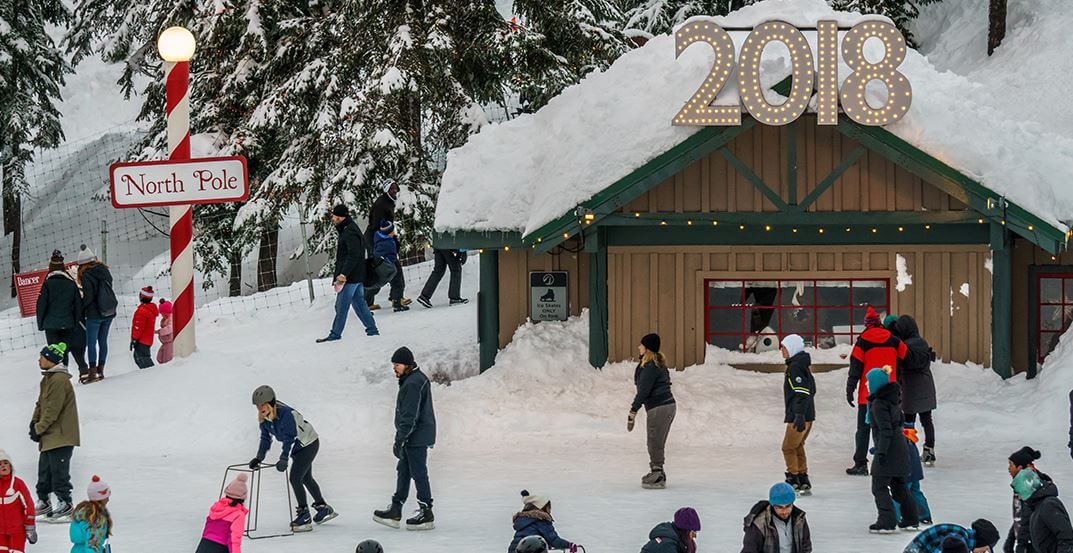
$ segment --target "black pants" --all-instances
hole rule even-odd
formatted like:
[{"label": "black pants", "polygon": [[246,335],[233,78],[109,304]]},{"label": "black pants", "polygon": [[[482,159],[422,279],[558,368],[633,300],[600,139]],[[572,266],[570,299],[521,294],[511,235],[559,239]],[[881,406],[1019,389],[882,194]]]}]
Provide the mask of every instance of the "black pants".
[{"label": "black pants", "polygon": [[[403,273],[403,269],[400,261],[397,258],[395,262],[396,271],[394,276],[390,282],[389,301],[395,302],[403,298],[405,286],[405,279]],[[365,291],[365,297],[367,305],[372,305],[380,288],[372,288]]]},{"label": "black pants", "polygon": [[228,545],[219,543],[206,538],[202,538],[195,553],[230,553],[230,548]]},{"label": "black pants", "polygon": [[[932,411],[928,411],[919,413],[919,415],[925,435],[925,441],[924,446],[930,448],[934,448],[935,432]],[[907,422],[915,424],[917,416],[915,413],[904,413],[906,423]]]},{"label": "black pants", "polygon": [[915,500],[909,496],[905,477],[885,477],[872,474],[872,491],[878,513],[877,524],[883,528],[894,528],[898,522],[892,501],[897,501],[901,507],[902,515],[902,522],[907,525],[916,524],[918,520],[918,512]]},{"label": "black pants", "polygon": [[51,330],[45,330],[46,341],[48,345],[56,344],[61,342],[67,344],[67,350],[64,355],[63,360],[64,365],[68,365],[68,360],[69,356],[73,356],[76,363],[81,372],[89,368],[85,358],[86,340],[85,328],[81,326],[81,323],[76,323],[76,327],[71,329]]},{"label": "black pants", "polygon": [[461,274],[462,266],[456,250],[445,250],[435,249],[434,254],[434,268],[423,288],[421,296],[427,299],[431,298],[448,268],[450,273],[448,297],[452,300],[460,299]]},{"label": "black pants", "polygon": [[72,494],[72,488],[70,474],[70,463],[74,448],[72,445],[41,452],[39,456],[38,479],[36,490],[39,499],[47,501],[50,493],[55,495],[61,501],[71,504]]},{"label": "black pants", "polygon": [[134,346],[134,359],[137,365],[141,370],[155,366],[153,360],[150,347],[140,343],[136,343]]},{"label": "black pants", "polygon": [[431,507],[433,502],[428,473],[427,464],[428,448],[424,446],[408,446],[403,449],[402,456],[398,461],[397,470],[397,484],[396,491],[391,501],[396,504],[404,504],[409,494],[411,478],[413,480],[416,488],[418,501],[422,504]]},{"label": "black pants", "polygon": [[291,457],[292,461],[290,476],[290,482],[296,498],[298,507],[308,507],[306,489],[312,496],[315,504],[325,504],[319,485],[314,479],[312,471],[312,464],[319,450],[319,439],[312,443],[292,453]]},{"label": "black pants", "polygon": [[868,406],[866,405],[858,405],[857,410],[858,408],[857,426],[855,434],[855,448],[853,460],[856,465],[867,463],[868,459],[867,455],[869,447],[871,433],[870,426],[867,421]]}]

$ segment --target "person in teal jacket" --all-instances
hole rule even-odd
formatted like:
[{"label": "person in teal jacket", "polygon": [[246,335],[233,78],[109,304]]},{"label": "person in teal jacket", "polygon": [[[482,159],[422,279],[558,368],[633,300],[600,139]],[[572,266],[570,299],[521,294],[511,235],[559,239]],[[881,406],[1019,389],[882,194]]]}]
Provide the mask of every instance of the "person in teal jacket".
[{"label": "person in teal jacket", "polygon": [[107,542],[113,526],[111,516],[107,508],[110,497],[110,487],[101,480],[99,476],[94,475],[87,491],[87,499],[78,504],[73,513],[69,533],[72,544],[71,553],[110,553],[111,549]]}]

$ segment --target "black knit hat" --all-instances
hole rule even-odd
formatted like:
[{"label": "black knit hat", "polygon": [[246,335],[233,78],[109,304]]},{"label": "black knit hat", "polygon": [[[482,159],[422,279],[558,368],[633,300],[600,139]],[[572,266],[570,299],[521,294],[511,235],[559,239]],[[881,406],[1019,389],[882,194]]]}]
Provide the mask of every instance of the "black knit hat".
[{"label": "black knit hat", "polygon": [[399,347],[394,353],[391,358],[391,362],[401,364],[410,367],[417,366],[412,352],[406,347]]},{"label": "black knit hat", "polygon": [[661,344],[661,340],[659,336],[655,333],[651,333],[644,336],[641,340],[641,345],[645,347],[648,350],[654,353],[658,353],[660,349]]},{"label": "black knit hat", "polygon": [[956,536],[949,536],[941,543],[941,553],[969,553],[969,549],[967,545],[963,540]]},{"label": "black knit hat", "polygon": [[337,204],[332,210],[332,215],[339,217],[349,217],[350,213],[348,207],[343,204]]},{"label": "black knit hat", "polygon": [[1028,446],[1024,446],[1009,456],[1009,460],[1017,467],[1024,467],[1030,465],[1036,460],[1040,459],[1041,455],[1039,451],[1035,450]]},{"label": "black knit hat", "polygon": [[1000,538],[997,528],[989,520],[983,519],[978,519],[972,523],[971,527],[975,534],[975,538],[974,543],[976,548],[985,545],[993,548],[998,542]]}]

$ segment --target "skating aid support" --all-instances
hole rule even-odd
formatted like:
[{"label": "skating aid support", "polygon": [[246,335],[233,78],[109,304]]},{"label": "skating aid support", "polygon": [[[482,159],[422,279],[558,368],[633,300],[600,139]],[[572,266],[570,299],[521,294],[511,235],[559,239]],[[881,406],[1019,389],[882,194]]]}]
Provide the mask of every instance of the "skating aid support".
[{"label": "skating aid support", "polygon": [[[243,463],[228,466],[225,471],[220,490],[220,496],[222,498],[230,472],[250,473],[250,495],[247,502],[253,517],[248,516],[244,535],[252,540],[292,536],[295,532],[291,531],[284,533],[265,535],[254,535],[258,528],[261,475],[262,469],[275,468],[274,465],[263,464],[254,469],[250,469],[248,463]],[[286,495],[288,503],[287,520],[289,520],[294,509],[291,499],[291,489],[288,469],[284,474],[286,486]]]}]

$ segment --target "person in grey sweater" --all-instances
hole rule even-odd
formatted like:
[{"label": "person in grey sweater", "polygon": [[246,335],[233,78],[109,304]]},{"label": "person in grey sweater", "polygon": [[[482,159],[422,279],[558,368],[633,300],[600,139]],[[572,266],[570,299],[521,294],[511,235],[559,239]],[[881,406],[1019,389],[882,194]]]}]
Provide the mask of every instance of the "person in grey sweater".
[{"label": "person in grey sweater", "polygon": [[676,404],[671,389],[671,383],[665,357],[660,352],[660,337],[656,334],[648,334],[642,338],[638,348],[640,359],[634,378],[637,391],[629,412],[627,429],[632,432],[638,412],[643,405],[647,414],[647,445],[650,458],[650,472],[642,477],[642,487],[648,489],[661,489],[666,487],[666,475],[664,471],[665,453],[665,446],[676,412]]}]

